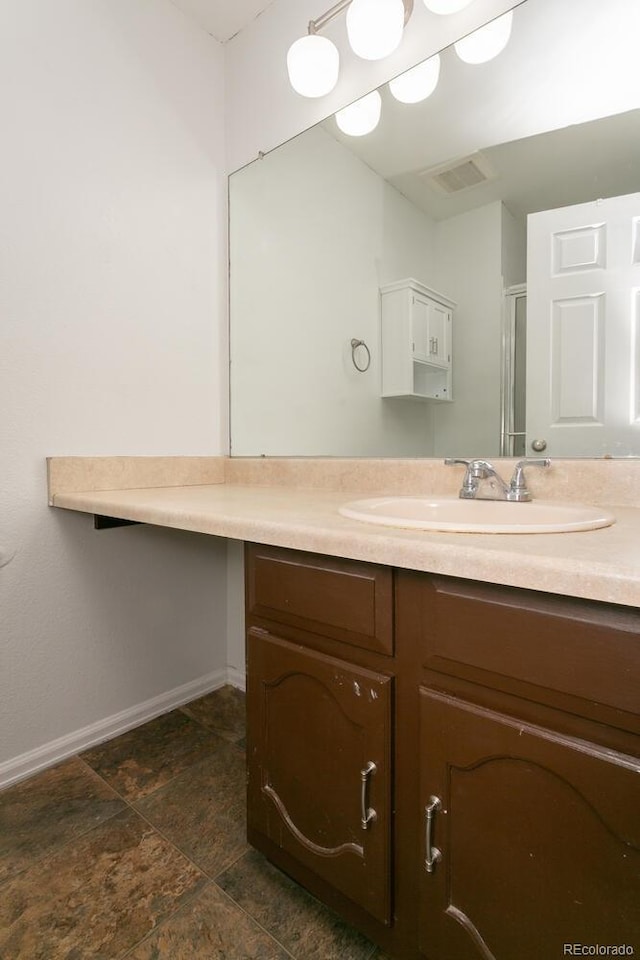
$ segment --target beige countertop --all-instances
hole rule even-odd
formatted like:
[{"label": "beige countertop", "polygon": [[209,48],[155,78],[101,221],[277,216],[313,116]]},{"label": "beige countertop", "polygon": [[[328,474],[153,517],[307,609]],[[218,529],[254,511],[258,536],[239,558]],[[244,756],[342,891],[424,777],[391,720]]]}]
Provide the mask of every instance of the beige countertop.
[{"label": "beige countertop", "polygon": [[614,504],[608,507],[617,519],[612,527],[576,533],[520,535],[504,534],[456,534],[415,531],[370,525],[338,515],[339,505],[364,495],[361,488],[328,489],[322,486],[305,488],[284,483],[262,486],[253,481],[243,484],[218,476],[210,483],[198,478],[183,485],[122,489],[73,491],[51,486],[49,503],[57,507],[223,537],[293,548],[413,569],[640,607],[640,508]]}]

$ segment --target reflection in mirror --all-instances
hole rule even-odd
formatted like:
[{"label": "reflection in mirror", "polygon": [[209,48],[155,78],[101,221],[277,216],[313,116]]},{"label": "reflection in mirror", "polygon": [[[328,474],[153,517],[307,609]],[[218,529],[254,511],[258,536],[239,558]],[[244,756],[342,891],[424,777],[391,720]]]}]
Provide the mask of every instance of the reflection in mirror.
[{"label": "reflection in mirror", "polygon": [[[623,0],[527,0],[515,10],[511,41],[496,60],[476,67],[463,63],[451,49],[442,52],[439,84],[430,98],[419,104],[401,104],[382,88],[382,123],[369,137],[349,138],[329,119],[233,175],[230,180],[231,452],[237,456],[492,456],[501,455],[640,456],[640,100],[635,47],[640,28],[640,5]],[[353,363],[352,339],[365,341],[371,360],[363,373]]]}]

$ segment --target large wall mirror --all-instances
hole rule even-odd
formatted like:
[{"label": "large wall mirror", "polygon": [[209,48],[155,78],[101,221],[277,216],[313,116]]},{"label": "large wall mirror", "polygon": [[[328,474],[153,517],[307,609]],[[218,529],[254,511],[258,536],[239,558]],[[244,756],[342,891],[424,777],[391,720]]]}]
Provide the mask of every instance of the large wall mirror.
[{"label": "large wall mirror", "polygon": [[[382,116],[377,130],[364,137],[346,137],[331,117],[230,177],[231,451],[234,456],[407,456],[412,457],[538,455],[589,457],[640,455],[640,81],[637,67],[640,3],[628,0],[527,0],[514,10],[512,35],[505,51],[488,64],[468,65],[451,48],[441,52],[439,83],[422,103],[403,104],[382,87]],[[449,328],[428,328],[428,311],[446,305]],[[388,388],[392,363],[408,371],[409,386]],[[449,336],[444,360],[437,358],[443,336]],[[440,388],[425,387],[434,372]],[[384,319],[385,304],[396,303]]]}]

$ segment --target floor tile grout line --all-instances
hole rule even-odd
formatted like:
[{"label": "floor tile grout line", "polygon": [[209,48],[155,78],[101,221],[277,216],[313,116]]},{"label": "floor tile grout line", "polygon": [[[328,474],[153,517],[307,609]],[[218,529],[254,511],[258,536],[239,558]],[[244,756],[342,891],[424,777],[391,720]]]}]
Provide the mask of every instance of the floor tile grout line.
[{"label": "floor tile grout line", "polygon": [[213,882],[218,883],[218,878],[222,877],[224,873],[231,869],[249,852],[253,849],[246,840],[247,849],[243,850],[240,854],[213,875],[209,874]]},{"label": "floor tile grout line", "polygon": [[131,954],[159,931],[162,927],[173,919],[184,910],[186,910],[210,887],[215,884],[207,877],[207,882],[203,887],[189,894],[177,909],[169,912],[143,937],[125,950],[125,952],[113,960],[126,960]]},{"label": "floor tile grout line", "polygon": [[[213,877],[197,865],[193,860],[189,861],[202,872],[207,881],[202,888],[194,892],[175,910],[168,912],[157,925],[140,940],[130,947],[116,960],[124,960],[149,939],[164,926],[186,909],[207,890],[212,887],[233,905],[285,953],[292,960],[302,960],[297,957],[283,944],[261,923],[223,888],[218,883]],[[219,877],[233,866],[249,851],[245,851],[215,875]],[[157,831],[168,842],[175,846],[161,831]],[[182,851],[176,847],[179,852],[184,855]],[[372,953],[367,960],[371,960]]]},{"label": "floor tile grout line", "polygon": [[190,704],[179,706],[177,709],[184,713],[187,717],[195,722],[209,732],[215,733],[220,737],[230,743],[237,744],[247,735],[244,733],[236,739],[229,736],[225,736],[218,731],[214,726],[210,726],[204,721],[190,712],[189,708]]},{"label": "floor tile grout line", "polygon": [[[252,848],[247,843],[247,848],[226,864],[214,873],[206,869],[196,861],[173,840],[169,838],[166,834],[133,805],[132,809],[143,820],[193,866],[201,872],[208,882],[207,886],[213,883],[219,889],[248,916],[252,916],[236,901],[217,883],[217,879],[225,873],[238,863]],[[275,938],[270,934],[273,940]]]},{"label": "floor tile grout line", "polygon": [[[129,799],[125,796],[84,758],[82,754],[78,753],[65,759],[63,764],[76,759],[90,775],[113,792],[114,798],[120,801],[142,819],[169,844],[203,874],[209,880],[213,880],[239,859],[245,851],[232,861],[214,874],[205,870],[174,842],[168,837],[151,821],[139,811],[135,804],[145,800],[170,784],[179,776],[185,773],[190,769],[206,761],[206,757],[187,766],[172,778],[153,791],[135,800]],[[71,844],[79,840],[125,811],[120,809],[96,823],[79,832],[74,834],[41,856],[36,856],[28,865],[0,881],[0,889],[17,878],[66,848]],[[237,748],[240,753],[244,753],[243,749],[235,744],[230,744]],[[208,732],[215,732],[207,727]],[[221,738],[222,742],[231,743]],[[28,777],[24,782],[28,782]]]},{"label": "floor tile grout line", "polygon": [[[223,888],[218,883],[216,878],[221,876],[239,862],[251,848],[242,852],[234,860],[227,864],[213,875],[197,863],[149,819],[132,805],[132,809],[157,833],[178,852],[188,860],[206,878],[207,882],[203,888],[195,893],[188,899],[189,904],[212,885],[220,892],[273,941],[293,960],[301,960],[293,954],[264,926]],[[168,913],[157,926],[140,941],[118,959],[125,960],[133,950],[147,939],[171,918],[180,913],[188,904],[182,904],[177,909]],[[367,960],[371,959],[372,953]]]},{"label": "floor tile grout line", "polygon": [[173,919],[186,910],[207,890],[212,887],[235,907],[253,924],[259,929],[285,953],[292,960],[301,960],[293,954],[249,913],[222,888],[213,880],[209,879],[207,884],[201,889],[195,892],[176,910],[162,918],[162,920],[140,940],[127,949],[125,953],[120,955],[116,960],[125,960],[132,955],[134,951],[140,947],[157,933]]},{"label": "floor tile grout line", "polygon": [[94,831],[99,829],[109,824],[118,817],[128,812],[133,813],[156,833],[178,853],[200,872],[208,882],[213,882],[214,878],[209,874],[172,841],[154,824],[132,805],[119,795],[118,798],[126,805],[121,809],[116,811],[109,816],[76,834],[61,843],[42,856],[36,858],[28,866],[0,882],[0,890],[9,883],[55,855],[57,855],[74,843],[84,838]]},{"label": "floor tile grout line", "polygon": [[261,930],[282,949],[291,960],[304,960],[304,958],[297,957],[287,948],[261,923],[213,879],[214,886],[235,906]]},{"label": "floor tile grout line", "polygon": [[[116,811],[98,822],[75,834],[50,850],[46,854],[34,858],[28,866],[0,882],[0,889],[17,878],[65,849],[94,831],[108,824],[114,819],[128,811],[133,813],[140,819],[203,875],[208,882],[214,882],[214,877],[200,866],[160,829],[135,807],[133,803],[127,800],[121,794],[114,790],[117,799],[123,803],[124,807]],[[110,784],[77,754],[73,759],[79,759],[95,776],[112,789]],[[223,868],[218,874],[229,868],[230,864]],[[233,862],[237,861],[237,857]]]},{"label": "floor tile grout line", "polygon": [[86,837],[87,835],[109,823],[118,816],[126,811],[120,810],[88,828],[70,837],[41,856],[35,857],[29,864],[29,865],[10,875],[0,882],[0,891],[19,878],[24,876],[38,866],[44,863],[52,857],[59,854],[74,843]]},{"label": "floor tile grout line", "polygon": [[[205,756],[194,762],[187,765],[174,775],[151,791],[133,799],[128,798],[102,774],[90,765],[81,754],[77,754],[74,758],[80,759],[87,767],[116,793],[119,798],[129,805],[148,799],[173,783],[176,779],[195,767],[206,762],[208,758]],[[232,746],[236,746],[220,737],[221,743],[226,743]],[[245,754],[244,748],[237,748],[241,754]],[[208,733],[214,733],[209,730]]]},{"label": "floor tile grout line", "polygon": [[7,885],[49,859],[94,831],[104,826],[125,812],[125,809],[129,804],[118,794],[116,799],[120,800],[125,804],[125,808],[117,810],[113,813],[88,827],[74,834],[53,847],[43,855],[35,856],[27,866],[10,875],[3,880],[0,880],[0,891]]},{"label": "floor tile grout line", "polygon": [[[215,727],[209,725],[203,720],[190,711],[193,704],[214,694],[230,685],[226,685],[211,692],[213,694],[207,694],[203,697],[181,704],[177,709],[183,712],[187,716],[211,732],[217,732]],[[243,711],[244,732],[238,739],[239,743],[246,735],[246,695],[243,691],[242,698],[245,705]],[[233,739],[228,737],[222,737],[230,742],[238,742]]]},{"label": "floor tile grout line", "polygon": [[[0,884],[0,890],[8,882],[27,872],[50,857],[58,854],[72,843],[86,836],[93,831],[108,824],[117,817],[126,812],[132,812],[168,844],[177,853],[196,869],[205,882],[199,889],[194,891],[174,910],[169,909],[160,922],[143,938],[127,949],[126,953],[119,955],[118,960],[122,960],[156,931],[159,927],[177,914],[205,890],[214,883],[213,878],[185,853],[146,817],[116,791],[114,791],[125,806],[105,819],[78,834],[61,844],[44,856],[37,859],[24,870]],[[108,782],[78,755],[76,755],[87,768],[104,783]]]},{"label": "floor tile grout line", "polygon": [[88,763],[81,754],[77,754],[72,758],[79,760],[89,772],[95,776],[98,780],[112,790],[121,801],[130,806],[130,803],[124,795],[97,770]]},{"label": "floor tile grout line", "polygon": [[[135,813],[178,852],[203,874],[207,881],[204,887],[189,899],[189,903],[212,885],[220,892],[252,922],[280,947],[291,960],[302,960],[293,954],[265,927],[248,911],[225,890],[220,885],[216,880],[240,861],[252,848],[250,847],[214,874],[206,870],[195,861],[160,829],[132,804],[129,804]],[[185,908],[187,904],[181,904],[177,910],[169,912],[158,925],[118,960],[125,960],[133,950],[147,939],[171,918],[175,916]],[[373,951],[366,960],[371,960]]]},{"label": "floor tile grout line", "polygon": [[211,874],[195,861],[190,855],[180,848],[176,842],[168,837],[166,834],[143,813],[131,804],[131,809],[150,827],[166,842],[177,852],[182,856],[204,876],[208,881],[213,882],[214,878]]},{"label": "floor tile grout line", "polygon": [[[173,917],[195,899],[206,889],[213,884],[219,889],[212,876],[207,872],[181,849],[129,801],[120,794],[96,771],[79,755],[75,755],[72,759],[79,759],[84,766],[102,782],[109,786],[124,805],[121,809],[97,823],[70,838],[44,855],[34,860],[29,866],[10,877],[0,883],[0,889],[18,877],[28,872],[54,855],[57,855],[67,847],[94,831],[108,824],[117,817],[127,812],[133,813],[159,836],[177,853],[196,869],[204,881],[203,886],[189,894],[184,902],[174,910],[169,909],[160,922],[143,938],[127,949],[126,953],[119,956],[118,960],[122,960],[148,938],[163,924]],[[230,864],[223,869],[229,869]]]},{"label": "floor tile grout line", "polygon": [[[219,889],[237,906],[252,920],[262,929],[294,960],[305,960],[305,958],[298,957],[282,944],[280,940],[238,901],[226,890],[218,883],[218,879],[231,869],[244,857],[251,852],[260,852],[250,846],[248,850],[244,852],[229,865],[219,872],[212,880],[213,884]],[[325,904],[309,891],[294,880],[293,882],[299,887],[316,903],[323,909],[328,911],[333,915],[338,916],[333,909]],[[372,960],[379,947],[372,941],[370,953],[362,960]],[[275,867],[279,872],[286,876],[279,868]],[[268,863],[263,854],[259,854]],[[369,939],[358,930],[365,939]]]}]

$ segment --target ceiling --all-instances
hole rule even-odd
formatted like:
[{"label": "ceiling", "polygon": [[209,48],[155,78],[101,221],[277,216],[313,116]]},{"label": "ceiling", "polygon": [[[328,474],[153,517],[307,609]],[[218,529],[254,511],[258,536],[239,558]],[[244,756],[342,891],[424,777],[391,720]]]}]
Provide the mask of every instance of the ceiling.
[{"label": "ceiling", "polygon": [[270,6],[273,0],[172,0],[173,4],[193,19],[219,42],[225,42],[230,39],[262,13],[266,8]]}]

